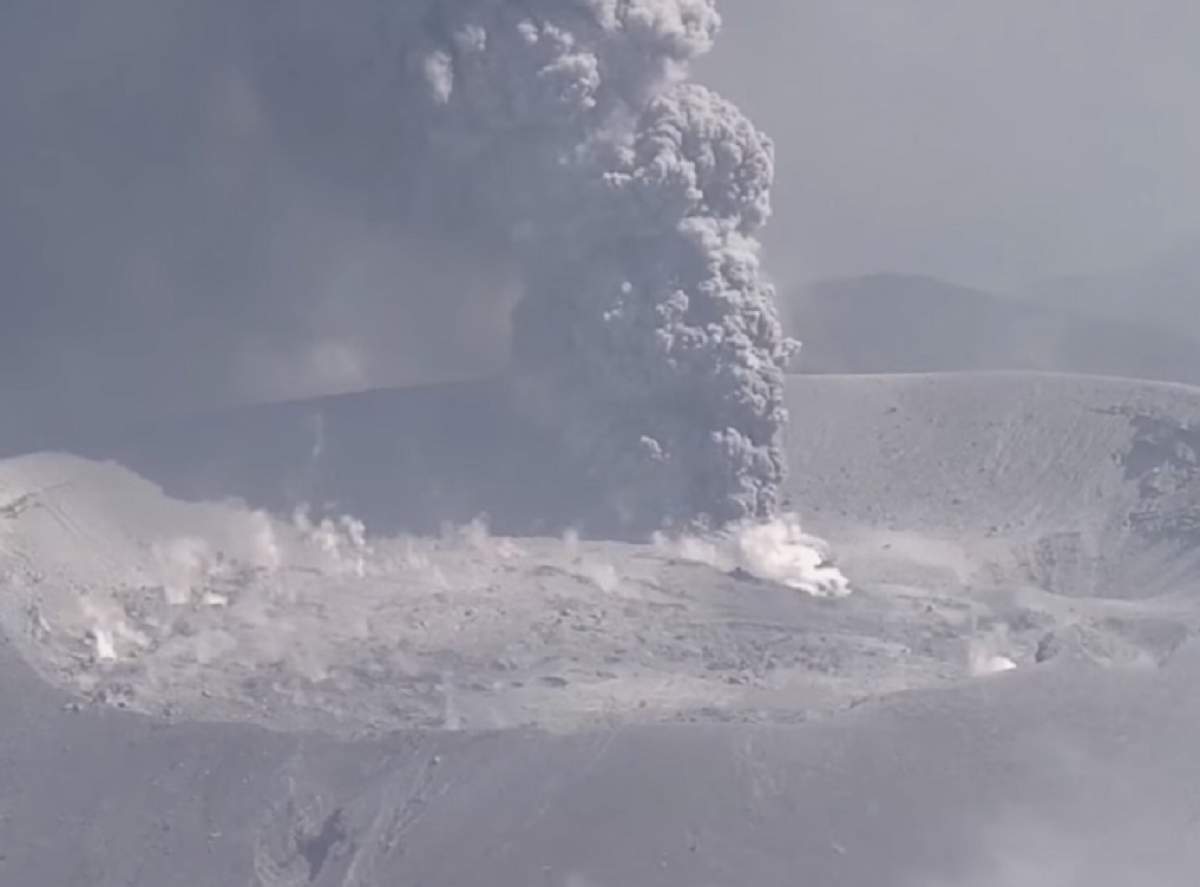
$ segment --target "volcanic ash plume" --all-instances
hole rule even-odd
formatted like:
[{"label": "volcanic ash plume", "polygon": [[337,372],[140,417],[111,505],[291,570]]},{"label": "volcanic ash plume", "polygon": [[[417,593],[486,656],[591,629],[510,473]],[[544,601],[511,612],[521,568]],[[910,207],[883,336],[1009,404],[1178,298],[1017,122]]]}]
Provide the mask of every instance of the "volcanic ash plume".
[{"label": "volcanic ash plume", "polygon": [[527,264],[528,293],[518,308],[514,342],[520,367],[552,385],[555,397],[571,414],[570,440],[614,491],[611,501],[624,523],[673,524],[698,518],[720,524],[773,514],[784,468],[777,440],[786,418],[782,403],[782,381],[788,346],[775,313],[772,291],[760,276],[753,232],[766,220],[772,163],[771,146],[731,105],[696,85],[675,83],[647,103],[624,144],[608,145],[588,165],[570,169],[591,187],[571,230],[545,230],[542,251]]},{"label": "volcanic ash plume", "polygon": [[460,213],[494,232],[515,258],[523,293],[514,317],[513,359],[523,401],[547,422],[562,428],[568,450],[603,492],[605,519],[634,532],[693,522],[720,524],[774,514],[784,467],[778,439],[787,417],[782,402],[783,371],[792,346],[782,333],[769,284],[761,277],[755,233],[768,219],[773,147],[733,105],[685,78],[685,63],[709,48],[721,23],[711,0],[446,0],[391,12],[404,72],[394,81],[365,73],[356,94],[392,90],[391,105],[408,110],[407,131],[425,134],[423,174],[443,195],[437,213]]}]

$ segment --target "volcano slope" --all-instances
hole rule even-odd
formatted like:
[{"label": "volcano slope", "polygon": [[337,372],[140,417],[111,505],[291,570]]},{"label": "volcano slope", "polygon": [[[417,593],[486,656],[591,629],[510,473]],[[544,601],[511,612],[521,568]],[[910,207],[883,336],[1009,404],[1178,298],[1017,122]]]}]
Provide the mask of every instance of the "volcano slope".
[{"label": "volcano slope", "polygon": [[845,550],[860,550],[857,540],[878,540],[883,575],[890,550],[900,559],[941,567],[960,583],[976,586],[1032,587],[1070,598],[1147,599],[1185,588],[1200,578],[1197,544],[1200,540],[1200,401],[1194,388],[1089,377],[1006,374],[793,378],[791,403],[804,422],[789,451],[795,468],[792,493],[815,528],[837,537]]},{"label": "volcano slope", "polygon": [[[1200,856],[1194,741],[1200,726],[1192,517],[1200,492],[1194,435],[1200,392],[1180,387],[1076,377],[973,375],[792,379],[791,495],[810,528],[828,537],[854,593],[814,597],[756,575],[733,538],[683,538],[638,545],[560,533],[571,497],[531,468],[551,464],[485,387],[378,394],[241,413],[86,452],[126,463],[42,453],[0,462],[0,657],[0,883],[19,885],[609,885],[867,885],[1189,884]],[[491,404],[490,427],[472,425],[465,403]],[[469,517],[490,510],[494,532]]]}]

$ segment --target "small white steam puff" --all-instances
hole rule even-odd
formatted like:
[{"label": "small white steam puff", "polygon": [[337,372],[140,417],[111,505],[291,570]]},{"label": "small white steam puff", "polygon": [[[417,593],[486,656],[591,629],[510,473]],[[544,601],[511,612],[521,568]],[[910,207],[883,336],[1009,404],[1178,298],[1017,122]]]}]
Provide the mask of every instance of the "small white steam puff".
[{"label": "small white steam puff", "polygon": [[850,582],[833,561],[828,544],[824,540],[803,532],[797,515],[789,513],[764,521],[743,521],[710,536],[682,536],[671,539],[659,534],[654,543],[674,556],[728,572],[739,570],[754,577],[786,586],[816,597],[844,597],[853,591]]},{"label": "small white steam puff", "polygon": [[798,517],[793,514],[785,514],[767,522],[744,522],[733,529],[732,535],[737,547],[739,566],[751,575],[776,582],[818,597],[842,597],[852,592],[850,582],[833,561],[829,547],[825,541],[802,531]]}]

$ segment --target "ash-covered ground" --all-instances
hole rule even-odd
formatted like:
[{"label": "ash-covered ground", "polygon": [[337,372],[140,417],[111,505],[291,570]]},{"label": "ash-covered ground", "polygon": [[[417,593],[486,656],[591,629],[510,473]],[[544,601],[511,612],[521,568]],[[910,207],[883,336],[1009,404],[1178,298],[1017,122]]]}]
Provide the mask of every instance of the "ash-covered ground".
[{"label": "ash-covered ground", "polygon": [[[309,494],[364,467],[352,417],[364,402],[322,401],[210,419],[202,438],[183,425],[125,444],[122,457],[154,481],[101,456],[29,455],[0,463],[0,620],[5,636],[1,870],[12,884],[371,885],[402,878],[430,884],[790,884],[799,875],[823,884],[982,885],[1188,883],[1198,853],[1194,791],[1196,562],[1187,528],[1199,498],[1191,448],[1200,395],[1188,388],[1099,379],[1022,375],[793,379],[788,406],[825,420],[788,440],[794,502],[820,502],[804,519],[826,544],[788,528],[617,542],[566,532],[501,531],[455,517],[473,503],[456,494],[443,499],[446,526],[435,533],[324,516],[380,509],[401,491],[450,489],[469,450],[493,510],[506,488],[524,505],[526,488],[485,433],[438,445],[439,424],[421,421],[424,391],[374,394],[413,422],[393,441],[399,462],[422,453],[420,477],[382,474],[343,509],[283,507],[305,465]],[[203,482],[214,492],[257,463],[273,434],[280,456],[243,502],[196,494]],[[325,426],[319,454],[294,438],[317,414]]]},{"label": "ash-covered ground", "polygon": [[[1188,639],[1195,625],[1191,589],[1200,565],[1188,532],[1197,506],[1189,390],[1063,377],[965,376],[794,380],[792,408],[826,417],[821,431],[792,441],[796,500],[815,502],[811,521],[831,542],[811,538],[783,520],[710,534],[664,535],[640,544],[583,538],[569,527],[554,536],[493,534],[482,516],[429,534],[374,531],[351,511],[315,513],[309,502],[276,512],[249,503],[180,500],[120,465],[51,453],[10,459],[0,469],[4,628],[40,672],[87,704],[108,703],[159,716],[227,720],[355,734],[411,728],[490,729],[530,726],[564,729],[638,722],[798,723],[907,689],[944,685],[997,671],[1035,667],[1067,652],[1107,664],[1155,667]],[[327,426],[339,405],[303,404],[353,453],[353,428]],[[380,511],[412,482],[376,479],[370,511]],[[437,466],[425,461],[421,484],[453,479],[461,449]],[[347,472],[320,448],[306,466],[315,478]],[[394,444],[398,452],[439,450],[428,431]],[[288,424],[276,411],[257,432],[287,440]],[[487,465],[488,435],[478,435],[480,465]],[[982,389],[987,411],[968,408]],[[513,482],[508,496],[523,503],[522,487]]]}]

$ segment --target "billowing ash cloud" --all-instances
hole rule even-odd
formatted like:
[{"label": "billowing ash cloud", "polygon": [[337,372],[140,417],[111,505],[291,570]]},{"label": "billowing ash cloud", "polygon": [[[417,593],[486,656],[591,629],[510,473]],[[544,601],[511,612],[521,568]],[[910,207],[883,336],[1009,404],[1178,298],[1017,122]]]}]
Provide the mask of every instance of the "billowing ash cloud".
[{"label": "billowing ash cloud", "polygon": [[719,524],[773,513],[784,468],[778,442],[783,423],[782,372],[789,350],[759,267],[755,234],[768,217],[773,147],[732,105],[686,79],[686,64],[711,46],[720,24],[712,0],[311,0],[115,1],[101,13],[78,1],[50,15],[42,4],[18,0],[3,39],[7,86],[0,87],[16,133],[0,151],[13,209],[0,209],[0,226],[9,233],[6,315],[16,321],[0,334],[0,405],[51,403],[97,412],[287,396],[488,371],[511,345],[511,373],[531,417],[559,431],[577,464],[589,471],[607,519],[635,531],[700,519]]},{"label": "billowing ash cloud", "polygon": [[773,514],[784,467],[778,440],[785,418],[781,381],[790,346],[781,333],[769,287],[760,274],[754,234],[768,219],[773,147],[734,106],[683,77],[684,63],[710,47],[720,21],[709,0],[589,0],[517,3],[479,1],[429,3],[392,23],[407,45],[396,61],[418,83],[419,115],[436,168],[472,179],[466,200],[509,238],[521,270],[525,293],[515,312],[513,354],[517,377],[552,422],[565,422],[566,442],[608,490],[608,505],[626,526],[647,528],[694,519],[722,523]]},{"label": "billowing ash cloud", "polygon": [[673,520],[704,515],[719,523],[772,513],[783,467],[777,439],[783,424],[782,373],[788,349],[775,314],[771,292],[759,272],[753,232],[765,221],[772,164],[770,144],[730,105],[699,86],[673,85],[646,103],[626,140],[594,152],[580,168],[570,168],[587,197],[576,202],[581,211],[567,230],[546,229],[540,240],[550,246],[527,261],[527,293],[516,313],[515,355],[520,367],[548,380],[576,418],[574,443],[589,448],[592,464],[613,472],[618,507],[627,513]]}]

